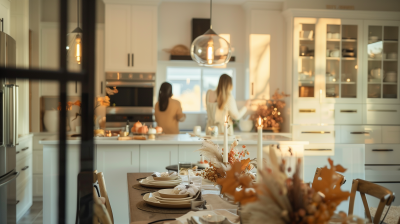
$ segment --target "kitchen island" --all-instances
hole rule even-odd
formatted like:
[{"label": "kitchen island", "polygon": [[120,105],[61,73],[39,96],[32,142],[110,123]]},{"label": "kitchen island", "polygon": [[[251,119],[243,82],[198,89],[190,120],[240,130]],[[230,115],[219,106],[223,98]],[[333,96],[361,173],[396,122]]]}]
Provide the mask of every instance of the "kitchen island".
[{"label": "kitchen island", "polygon": [[[176,135],[157,135],[155,140],[137,140],[119,141],[115,139],[103,138],[95,138],[95,169],[104,173],[108,192],[114,216],[115,223],[129,223],[129,214],[127,181],[126,177],[127,173],[132,173],[136,172],[147,173],[156,171],[161,172],[166,171],[165,167],[171,165],[176,164],[180,161],[196,163],[200,160],[200,154],[194,150],[201,148],[202,139],[198,137],[192,137],[188,134],[180,134]],[[57,217],[57,205],[58,145],[58,139],[50,138],[39,141],[43,146],[43,217],[44,223],[56,223]],[[74,224],[76,213],[77,177],[79,172],[80,144],[80,138],[68,138],[67,143],[67,223]],[[263,145],[280,144],[282,151],[287,151],[290,147],[297,157],[303,158],[304,146],[309,143],[305,141],[292,141],[289,137],[271,134],[263,134]],[[235,137],[239,139],[239,147],[244,144],[250,153],[250,158],[256,158],[257,152],[257,133],[240,133],[240,136],[231,136],[228,144],[232,143]],[[219,137],[211,140],[221,146],[223,143],[223,138]],[[312,170],[304,171],[314,173],[315,169],[313,166]]]}]

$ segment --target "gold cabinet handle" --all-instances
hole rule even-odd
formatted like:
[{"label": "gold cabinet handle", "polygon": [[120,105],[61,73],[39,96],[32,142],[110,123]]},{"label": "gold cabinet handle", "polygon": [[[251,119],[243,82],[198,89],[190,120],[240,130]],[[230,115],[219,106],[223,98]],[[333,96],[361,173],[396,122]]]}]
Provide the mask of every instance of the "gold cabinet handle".
[{"label": "gold cabinet handle", "polygon": [[329,134],[332,132],[327,131],[329,132],[323,131],[305,131],[300,133],[305,134]]},{"label": "gold cabinet handle", "polygon": [[368,132],[350,132],[350,134],[371,134]]},{"label": "gold cabinet handle", "polygon": [[314,109],[299,109],[299,112],[302,113],[314,113],[317,111]]},{"label": "gold cabinet handle", "polygon": [[395,112],[396,114],[397,110],[369,110],[367,111],[374,112]]},{"label": "gold cabinet handle", "polygon": [[340,110],[341,113],[357,113],[357,110]]},{"label": "gold cabinet handle", "polygon": [[386,152],[393,151],[393,149],[372,149],[372,151]]}]

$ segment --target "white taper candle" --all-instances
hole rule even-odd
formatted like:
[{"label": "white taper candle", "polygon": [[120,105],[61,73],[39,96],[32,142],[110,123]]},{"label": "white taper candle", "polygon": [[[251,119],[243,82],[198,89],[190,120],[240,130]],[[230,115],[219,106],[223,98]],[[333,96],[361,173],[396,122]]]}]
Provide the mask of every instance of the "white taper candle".
[{"label": "white taper candle", "polygon": [[226,163],[228,162],[228,120],[227,116],[225,116],[224,129],[224,143],[223,147],[224,151],[223,158],[223,162]]},{"label": "white taper candle", "polygon": [[263,167],[263,149],[262,138],[263,128],[261,116],[260,118],[259,116],[257,128],[258,134],[258,138],[257,145],[258,143],[257,152],[257,164],[258,170],[262,169]]}]

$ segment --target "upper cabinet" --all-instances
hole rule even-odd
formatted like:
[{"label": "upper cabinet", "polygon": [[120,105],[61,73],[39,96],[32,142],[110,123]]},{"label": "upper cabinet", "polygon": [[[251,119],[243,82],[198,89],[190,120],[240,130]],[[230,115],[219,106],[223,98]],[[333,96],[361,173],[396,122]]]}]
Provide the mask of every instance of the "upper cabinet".
[{"label": "upper cabinet", "polygon": [[157,5],[137,5],[115,4],[106,4],[105,9],[105,72],[156,72],[157,62]]},{"label": "upper cabinet", "polygon": [[358,56],[358,49],[362,47],[362,43],[359,39],[362,34],[362,21],[354,20],[326,19],[318,18],[295,18],[294,45],[294,80],[296,88],[294,95],[302,101],[314,101],[322,103],[362,103],[362,83],[360,82],[361,70],[359,67],[361,60]]},{"label": "upper cabinet", "polygon": [[[400,17],[394,14],[388,15],[387,20],[378,19],[371,21],[362,19],[362,13],[354,15],[344,12],[338,13],[344,18],[323,18],[334,16],[325,11],[326,15],[321,12],[321,17],[310,18],[304,17],[307,13],[292,17],[293,27],[293,37],[291,45],[293,46],[293,64],[292,68],[293,80],[293,124],[400,124],[399,114],[400,98],[398,81],[400,68],[399,57]],[[390,21],[390,18],[397,18],[399,21]],[[385,14],[380,14],[381,18],[385,18]]]},{"label": "upper cabinet", "polygon": [[365,89],[364,90],[364,95],[367,103],[377,103],[398,104],[400,101],[398,80],[399,62],[398,56],[400,51],[398,40],[399,42],[400,22],[388,21],[364,21],[364,33],[365,39],[363,47],[364,52],[363,57],[365,62],[363,76]]}]

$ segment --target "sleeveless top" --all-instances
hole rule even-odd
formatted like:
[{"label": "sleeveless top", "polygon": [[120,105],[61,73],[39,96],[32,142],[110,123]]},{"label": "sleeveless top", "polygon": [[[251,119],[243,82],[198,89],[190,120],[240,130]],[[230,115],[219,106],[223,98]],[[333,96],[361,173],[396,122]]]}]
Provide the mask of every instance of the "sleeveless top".
[{"label": "sleeveless top", "polygon": [[[207,119],[206,130],[205,128],[206,135],[210,135],[212,125],[213,126],[217,126],[218,128],[218,132],[220,133],[224,133],[224,120],[226,115],[227,117],[228,113],[228,108],[225,106],[223,110],[218,109],[218,103],[216,102],[209,102],[209,91],[207,91],[206,96],[206,101]],[[231,121],[229,121],[230,126],[228,129],[228,135],[233,135],[233,126]]]}]

